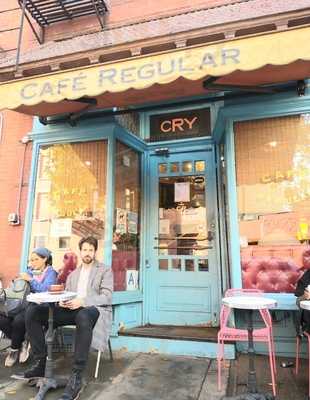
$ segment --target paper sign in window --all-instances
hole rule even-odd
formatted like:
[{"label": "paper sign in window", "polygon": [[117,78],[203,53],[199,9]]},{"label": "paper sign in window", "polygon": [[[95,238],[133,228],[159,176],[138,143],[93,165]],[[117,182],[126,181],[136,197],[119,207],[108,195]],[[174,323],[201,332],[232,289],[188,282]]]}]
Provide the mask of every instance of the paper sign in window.
[{"label": "paper sign in window", "polygon": [[174,201],[177,202],[189,202],[190,200],[190,182],[177,182],[173,185],[175,186],[175,190]]}]

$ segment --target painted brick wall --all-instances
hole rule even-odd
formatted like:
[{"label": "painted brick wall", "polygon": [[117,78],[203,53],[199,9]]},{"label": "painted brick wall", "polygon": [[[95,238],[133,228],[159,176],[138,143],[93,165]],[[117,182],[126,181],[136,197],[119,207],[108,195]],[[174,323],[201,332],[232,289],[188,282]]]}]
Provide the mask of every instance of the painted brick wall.
[{"label": "painted brick wall", "polygon": [[20,257],[24,224],[25,209],[27,202],[29,171],[31,159],[31,142],[26,147],[23,183],[21,194],[20,212],[22,225],[18,226],[11,226],[7,223],[8,214],[12,212],[16,212],[18,201],[21,167],[25,145],[20,142],[20,139],[30,131],[32,126],[32,118],[12,111],[6,111],[1,113],[3,116],[3,123],[0,138],[0,259],[1,261],[0,274],[4,276],[5,283],[15,276],[19,270]]}]

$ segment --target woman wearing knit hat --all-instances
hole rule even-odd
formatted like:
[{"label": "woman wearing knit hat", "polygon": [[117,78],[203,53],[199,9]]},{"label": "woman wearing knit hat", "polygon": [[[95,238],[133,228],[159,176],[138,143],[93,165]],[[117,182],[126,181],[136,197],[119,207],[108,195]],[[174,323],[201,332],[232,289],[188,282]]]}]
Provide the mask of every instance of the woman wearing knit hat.
[{"label": "woman wearing knit hat", "polygon": [[[20,274],[20,278],[21,278],[29,282],[31,292],[44,292],[48,290],[49,286],[55,284],[57,277],[57,273],[52,266],[52,257],[51,252],[46,248],[40,247],[33,250],[30,256],[30,266],[28,266],[27,271]],[[27,361],[29,354],[29,348],[28,343],[25,339],[26,328],[25,327],[25,309],[13,317],[14,318],[0,315],[0,330],[3,331],[6,336],[11,339],[11,348],[5,360],[5,367],[11,367],[19,360],[20,363]]]}]

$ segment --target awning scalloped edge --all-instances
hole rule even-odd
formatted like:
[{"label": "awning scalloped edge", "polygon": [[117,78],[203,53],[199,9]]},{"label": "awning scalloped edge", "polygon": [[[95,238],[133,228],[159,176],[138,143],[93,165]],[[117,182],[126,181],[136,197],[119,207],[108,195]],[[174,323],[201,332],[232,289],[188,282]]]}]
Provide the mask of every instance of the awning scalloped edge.
[{"label": "awning scalloped edge", "polygon": [[0,109],[15,109],[22,105],[31,106],[44,102],[56,103],[66,99],[75,99],[85,96],[95,97],[105,92],[120,92],[130,89],[144,89],[156,84],[166,84],[172,82],[181,77],[190,80],[197,80],[207,76],[222,76],[238,70],[243,71],[250,71],[258,69],[266,65],[286,65],[298,60],[310,61],[310,27],[271,33],[259,36],[237,39],[227,42],[184,49],[151,56],[145,56],[113,63],[105,64],[58,72],[36,77],[21,79],[0,84]]}]

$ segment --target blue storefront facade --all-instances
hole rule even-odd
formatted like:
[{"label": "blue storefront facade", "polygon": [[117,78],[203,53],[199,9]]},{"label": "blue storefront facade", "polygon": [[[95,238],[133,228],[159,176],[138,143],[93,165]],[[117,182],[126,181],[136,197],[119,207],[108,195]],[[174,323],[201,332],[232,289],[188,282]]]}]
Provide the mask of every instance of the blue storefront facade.
[{"label": "blue storefront facade", "polygon": [[[10,109],[34,117],[32,129],[24,139],[25,143],[32,142],[32,154],[20,269],[25,269],[31,248],[44,245],[52,250],[55,269],[61,269],[67,254],[78,253],[78,240],[88,234],[99,240],[98,259],[113,269],[114,276],[112,345],[114,349],[201,356],[215,358],[217,351],[216,334],[219,327],[222,299],[227,288],[258,289],[277,300],[277,309],[272,311],[277,354],[294,354],[295,285],[302,273],[310,267],[310,94],[309,23],[303,21],[286,29],[245,30],[242,36],[206,37],[197,29],[197,37],[186,42],[183,36],[168,47],[158,33],[158,43],[145,43],[145,52],[132,47],[129,54],[112,47],[99,56],[99,48],[80,49],[80,41],[68,39],[72,54],[63,54],[63,48],[52,47],[58,62],[47,60],[43,45],[36,54],[37,60],[21,56],[22,75],[8,74],[11,64],[0,64],[0,109]],[[235,356],[235,344],[225,346],[227,359]],[[236,313],[235,324],[243,324],[243,313]],[[88,37],[96,41],[104,32]],[[138,327],[145,331],[142,335],[133,330]],[[170,331],[168,335],[159,335],[160,330]]]},{"label": "blue storefront facade", "polygon": [[[54,118],[52,124],[44,125],[36,118],[31,134],[33,152],[28,206],[21,266],[26,264],[29,249],[47,236],[49,246],[53,246],[52,238],[57,238],[59,255],[75,246],[63,244],[70,232],[79,237],[91,219],[97,210],[90,216],[84,215],[77,220],[76,204],[72,209],[72,201],[65,202],[61,221],[52,221],[48,235],[44,233],[46,218],[40,214],[39,200],[42,183],[40,175],[46,173],[49,188],[42,191],[51,195],[54,207],[61,207],[59,201],[68,194],[71,198],[80,183],[87,185],[87,179],[74,160],[76,153],[89,170],[93,163],[104,161],[106,174],[101,183],[105,185],[104,224],[99,231],[90,226],[88,232],[102,233],[99,257],[107,265],[112,265],[115,274],[114,313],[112,340],[113,348],[125,348],[130,351],[153,351],[215,357],[217,348],[214,342],[122,336],[122,332],[138,326],[158,325],[183,326],[218,327],[221,301],[226,288],[257,287],[278,300],[278,311],[273,313],[278,354],[291,354],[294,350],[294,335],[293,314],[295,299],[288,281],[299,277],[297,269],[306,267],[294,261],[294,249],[302,246],[303,251],[307,250],[308,237],[292,242],[292,237],[282,238],[280,230],[281,225],[278,220],[267,242],[263,244],[264,232],[257,241],[254,225],[263,217],[287,216],[285,225],[289,223],[291,208],[270,211],[255,215],[255,207],[261,207],[261,198],[247,200],[248,193],[243,194],[245,205],[250,211],[246,213],[240,211],[239,175],[240,139],[238,135],[243,123],[254,124],[248,134],[258,136],[248,145],[251,149],[266,129],[269,133],[268,140],[260,145],[276,148],[280,140],[272,136],[272,131],[288,129],[287,135],[296,135],[299,123],[307,134],[301,136],[297,157],[302,159],[302,166],[276,167],[259,173],[268,181],[272,179],[271,175],[278,173],[278,182],[292,182],[292,175],[305,181],[297,183],[299,192],[307,191],[290,203],[306,202],[309,189],[306,185],[309,179],[304,169],[309,167],[309,124],[310,102],[309,83],[305,80],[306,90],[303,96],[298,96],[295,86],[280,94],[264,95],[241,94],[233,99],[225,98],[200,101],[193,105],[193,98],[179,106],[168,102],[141,112],[135,111],[134,133],[128,129],[128,119],[132,122],[131,114],[125,119],[113,114],[100,116],[98,112],[81,120],[73,127]],[[209,115],[210,124],[207,133],[185,138],[177,134],[171,139],[151,141],[152,118],[160,117],[161,125],[169,134],[177,119],[175,129],[180,131],[182,117],[190,125],[196,115]],[[93,160],[90,152],[86,157],[81,149],[75,150],[75,146],[87,146],[93,144],[92,152],[102,144],[101,161]],[[271,274],[266,279],[283,282],[283,288],[265,289],[266,281],[259,274],[270,265]],[[77,179],[58,190],[56,184],[62,167],[63,179],[68,179],[68,175],[77,174]],[[295,234],[309,211],[305,203],[294,226]],[[249,281],[245,280],[252,261],[257,274]],[[49,149],[63,150],[63,156],[47,153]],[[227,357],[234,357],[234,346],[227,346]],[[249,231],[239,224],[241,220],[252,225]],[[271,162],[268,152],[265,160],[258,159],[258,164]],[[251,154],[248,161],[258,168],[256,159]],[[259,185],[249,191],[261,190]],[[264,207],[268,201],[265,191]],[[285,174],[283,169],[294,170]],[[252,169],[250,163],[244,169]],[[258,247],[261,253],[255,256]],[[241,214],[248,214],[243,220]],[[59,171],[53,174],[52,168]]]}]

